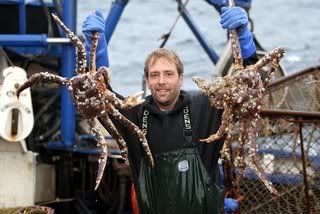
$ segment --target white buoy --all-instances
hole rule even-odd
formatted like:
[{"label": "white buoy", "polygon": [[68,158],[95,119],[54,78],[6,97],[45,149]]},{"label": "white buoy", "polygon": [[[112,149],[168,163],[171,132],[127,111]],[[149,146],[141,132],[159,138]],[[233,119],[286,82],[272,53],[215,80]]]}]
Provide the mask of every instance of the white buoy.
[{"label": "white buoy", "polygon": [[20,141],[24,139],[29,135],[32,130],[34,123],[33,109],[32,106],[31,93],[29,88],[23,91],[20,95],[19,100],[16,96],[16,88],[27,80],[27,76],[26,71],[19,67],[15,66],[10,66],[12,67],[5,68],[2,73],[4,77],[4,81],[2,87],[0,98],[0,136],[7,141],[16,142]]}]

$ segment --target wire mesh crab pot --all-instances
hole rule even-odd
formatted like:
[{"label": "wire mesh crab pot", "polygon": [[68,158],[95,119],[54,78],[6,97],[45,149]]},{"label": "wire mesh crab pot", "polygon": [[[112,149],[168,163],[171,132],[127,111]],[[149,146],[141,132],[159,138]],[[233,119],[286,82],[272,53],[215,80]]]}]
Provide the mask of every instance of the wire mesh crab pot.
[{"label": "wire mesh crab pot", "polygon": [[[281,196],[277,198],[272,196],[248,166],[245,175],[239,179],[239,185],[244,198],[241,207],[241,213],[320,213],[320,67],[312,67],[295,74],[278,79],[269,85],[267,92],[264,98],[264,105],[261,114],[262,117],[258,125],[259,132],[258,147],[258,153],[261,165],[267,177],[273,184]],[[238,133],[234,133],[234,139],[236,139]]]}]

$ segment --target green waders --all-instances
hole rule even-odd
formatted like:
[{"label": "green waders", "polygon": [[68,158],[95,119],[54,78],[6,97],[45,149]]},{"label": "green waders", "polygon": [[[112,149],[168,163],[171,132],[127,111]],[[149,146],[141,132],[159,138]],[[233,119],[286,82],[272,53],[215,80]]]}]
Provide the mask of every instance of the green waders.
[{"label": "green waders", "polygon": [[[162,153],[154,156],[155,160],[155,166],[151,169],[146,160],[142,158],[139,177],[137,185],[137,192],[139,200],[140,213],[151,214],[170,214],[204,214],[208,213],[213,214],[217,214],[221,212],[221,207],[223,200],[223,189],[217,185],[210,177],[200,157],[198,150],[192,140],[192,135],[187,137],[185,133],[186,139],[186,147],[178,150]],[[191,125],[187,126],[185,121],[185,131],[192,134]],[[186,120],[186,112],[189,112],[189,108],[186,106],[187,111],[184,111],[184,117]]]}]

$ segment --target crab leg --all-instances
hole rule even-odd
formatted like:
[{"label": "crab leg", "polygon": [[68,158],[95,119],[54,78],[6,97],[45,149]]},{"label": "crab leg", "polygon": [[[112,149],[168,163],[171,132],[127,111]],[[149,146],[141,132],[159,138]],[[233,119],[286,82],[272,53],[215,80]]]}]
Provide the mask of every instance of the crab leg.
[{"label": "crab leg", "polygon": [[273,187],[271,182],[269,180],[264,174],[262,167],[260,165],[259,160],[257,157],[257,149],[256,140],[257,136],[256,125],[257,122],[259,117],[257,117],[253,119],[250,125],[251,126],[250,129],[251,130],[248,134],[248,141],[249,151],[248,153],[250,161],[251,166],[255,172],[256,174],[268,190],[275,196],[279,196],[279,194],[277,190]]},{"label": "crab leg", "polygon": [[278,67],[279,64],[281,59],[284,55],[285,52],[283,48],[279,47],[272,50],[272,51],[268,53],[260,59],[257,63],[253,65],[255,71],[258,71],[271,62],[273,62],[272,63],[274,67]]},{"label": "crab leg", "polygon": [[228,116],[229,117],[230,110],[226,108],[222,115],[221,124],[217,132],[214,134],[205,139],[201,139],[200,142],[203,142],[210,143],[219,139],[223,137],[228,130],[227,129],[229,120]]},{"label": "crab leg", "polygon": [[210,95],[209,92],[211,91],[209,86],[208,85],[205,81],[205,80],[200,77],[196,76],[195,76],[191,78],[193,79],[193,80],[197,85],[202,92],[208,96]]},{"label": "crab leg", "polygon": [[105,126],[105,127],[109,133],[116,142],[118,145],[120,149],[121,155],[127,165],[129,164],[128,157],[128,151],[126,143],[115,127],[114,125],[108,116],[106,115],[107,116],[100,117],[103,122]]},{"label": "crab leg", "polygon": [[[236,29],[234,29],[229,31],[229,37],[231,42],[231,46],[233,54],[234,62],[234,70],[243,69],[243,61],[241,51],[240,43],[239,42],[239,38]],[[235,6],[234,2],[233,0],[229,0],[229,7],[231,7]]]},{"label": "crab leg", "polygon": [[60,20],[59,17],[52,13],[52,16],[57,23],[59,24],[66,34],[70,39],[72,43],[76,46],[77,51],[76,58],[77,56],[76,61],[77,61],[76,68],[75,70],[77,74],[84,73],[86,72],[86,55],[85,48],[83,44],[79,38]]},{"label": "crab leg", "polygon": [[42,80],[48,82],[52,82],[61,85],[69,86],[70,82],[67,78],[62,77],[46,72],[41,72],[43,73],[38,73],[31,76],[28,80],[18,87],[17,92],[17,97],[19,97],[20,93],[24,90],[30,87],[36,83],[37,81],[41,81]]},{"label": "crab leg", "polygon": [[234,128],[234,115],[230,109],[230,113],[231,112],[228,116],[229,117],[228,120],[229,125],[227,129],[226,127],[227,132],[227,136],[225,140],[224,144],[221,151],[221,158],[226,160],[230,162],[231,162],[231,154],[230,150],[232,141],[231,129],[232,131]]},{"label": "crab leg", "polygon": [[236,158],[237,162],[237,165],[241,168],[242,172],[241,174],[244,175],[245,170],[246,166],[245,159],[244,155],[245,155],[244,147],[245,143],[246,123],[244,118],[240,118],[242,119],[239,119],[239,135],[238,140],[239,142],[237,150],[237,154]]},{"label": "crab leg", "polygon": [[92,37],[90,52],[89,69],[90,74],[92,78],[94,78],[94,74],[96,71],[96,52],[98,44],[99,36],[99,32],[93,32],[91,37]]},{"label": "crab leg", "polygon": [[268,87],[267,86],[270,82],[273,76],[277,66],[272,66],[269,72],[268,73],[267,77],[264,79],[263,84],[264,88]]},{"label": "crab leg", "polygon": [[87,122],[94,136],[97,141],[97,146],[101,148],[101,153],[98,162],[98,168],[96,181],[95,190],[97,189],[100,183],[103,176],[107,161],[108,150],[107,149],[107,144],[105,140],[105,138],[102,132],[98,127],[95,122],[94,119],[88,119]]},{"label": "crab leg", "polygon": [[109,90],[106,90],[105,93],[106,96],[108,101],[114,105],[116,107],[122,109],[129,109],[140,104],[144,102],[144,99],[138,100],[138,98],[143,94],[143,90],[142,92],[138,92],[129,96],[123,100],[117,98],[115,94]]},{"label": "crab leg", "polygon": [[[281,57],[283,57],[283,53],[282,52],[282,56],[281,53],[276,58],[272,60],[272,63],[270,71],[269,70],[268,75],[264,81],[264,88],[268,87],[267,86],[270,82],[273,76],[276,69],[279,65],[280,61]],[[279,56],[280,58],[278,58]]]},{"label": "crab leg", "polygon": [[140,104],[144,102],[144,99],[138,100],[138,98],[143,94],[143,90],[142,92],[138,92],[129,96],[124,100],[119,99],[114,93],[106,88],[105,80],[109,81],[110,79],[110,75],[111,71],[106,67],[102,66],[98,70],[94,75],[94,79],[98,82],[99,91],[103,93],[105,96],[108,102],[112,103],[115,107],[123,109],[129,109]]},{"label": "crab leg", "polygon": [[195,76],[194,78],[193,76],[193,81],[197,84],[199,88],[203,93],[209,97],[210,102],[213,107],[215,106],[217,108],[221,108],[223,107],[223,103],[221,101],[221,96],[223,96],[223,92],[218,90],[225,86],[228,80],[229,79],[225,79],[226,77],[219,79],[219,81],[216,81],[211,83],[207,83],[201,78],[197,76]]},{"label": "crab leg", "polygon": [[144,134],[143,133],[139,128],[138,126],[137,126],[125,117],[116,109],[111,105],[110,104],[111,114],[112,116],[119,121],[122,125],[126,127],[134,133],[135,133],[142,144],[144,151],[145,151],[150,163],[151,167],[155,166],[154,165],[154,160],[148,144]]},{"label": "crab leg", "polygon": [[209,96],[220,88],[222,88],[221,87],[223,83],[222,83],[219,81],[211,83],[206,83],[201,77],[195,76],[192,79],[198,86],[201,91],[208,96]]}]

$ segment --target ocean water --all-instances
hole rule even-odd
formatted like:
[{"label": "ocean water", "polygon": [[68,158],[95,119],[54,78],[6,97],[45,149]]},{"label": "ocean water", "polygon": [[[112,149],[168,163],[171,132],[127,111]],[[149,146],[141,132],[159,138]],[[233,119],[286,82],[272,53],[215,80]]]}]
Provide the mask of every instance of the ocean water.
[{"label": "ocean water", "polygon": [[[108,46],[110,66],[113,72],[111,83],[114,90],[125,96],[142,89],[144,60],[149,52],[159,47],[162,41],[158,39],[164,34],[168,33],[178,14],[176,0],[129,0]],[[320,1],[314,0],[270,0],[266,1],[260,0],[253,0],[250,15],[254,23],[254,32],[258,40],[267,51],[279,46],[285,47],[286,54],[282,62],[287,72],[291,73],[299,71],[310,66],[320,64],[320,26],[319,22],[320,16]],[[166,47],[173,50],[180,56],[185,68],[185,75],[183,88],[187,90],[197,88],[191,79],[195,74],[209,79],[215,65],[211,62],[195,37],[181,17],[173,31]],[[226,31],[220,28],[219,15],[214,8],[203,0],[189,0],[187,8],[198,27],[210,45],[220,55],[226,43]],[[87,16],[95,10],[100,10],[107,16],[111,6],[112,0],[78,0],[77,34],[81,34],[81,24]]]}]

